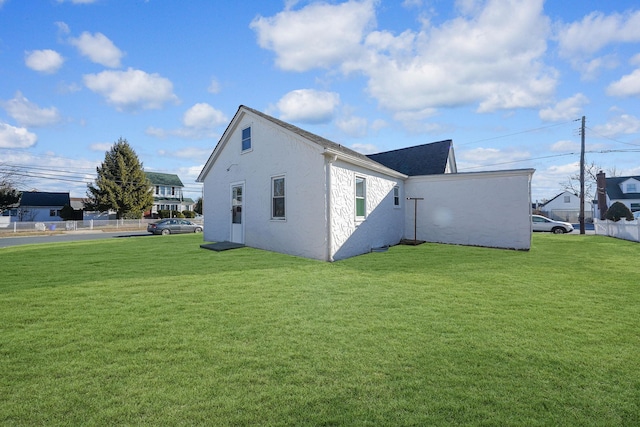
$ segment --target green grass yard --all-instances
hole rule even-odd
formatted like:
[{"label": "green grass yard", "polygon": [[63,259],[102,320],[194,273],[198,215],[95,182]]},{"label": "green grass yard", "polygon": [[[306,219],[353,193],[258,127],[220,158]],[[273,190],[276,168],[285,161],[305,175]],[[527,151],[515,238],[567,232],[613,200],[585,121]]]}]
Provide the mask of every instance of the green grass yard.
[{"label": "green grass yard", "polygon": [[137,238],[0,248],[0,425],[309,425],[418,426],[435,425],[558,425],[631,426],[640,424],[640,244],[597,236],[535,234],[530,252],[442,245],[401,246],[331,264],[246,248],[219,253],[200,249],[201,235]]}]

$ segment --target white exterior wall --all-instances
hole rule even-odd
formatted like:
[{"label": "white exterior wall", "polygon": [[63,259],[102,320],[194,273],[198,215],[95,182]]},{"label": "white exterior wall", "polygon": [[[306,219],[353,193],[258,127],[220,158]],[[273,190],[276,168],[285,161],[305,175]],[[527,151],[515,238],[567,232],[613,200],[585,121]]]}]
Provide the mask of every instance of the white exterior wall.
[{"label": "white exterior wall", "polygon": [[[530,195],[530,185],[533,169],[523,170],[451,174],[410,177],[405,184],[406,197],[420,197],[425,199],[417,201],[417,239],[432,242],[513,249],[528,250],[531,244]],[[405,238],[414,239],[414,201],[407,199],[405,211]]]},{"label": "white exterior wall", "polygon": [[[209,241],[229,241],[231,228],[231,184],[244,183],[243,211],[244,215],[244,243],[251,247],[322,260],[327,258],[326,194],[325,161],[321,147],[306,140],[259,117],[249,114],[243,114],[235,128],[229,130],[228,138],[204,181],[203,211],[205,220],[204,227],[204,240]],[[271,178],[275,176],[285,176],[285,220],[271,220]],[[251,126],[252,151],[241,153],[241,141],[242,129]]]},{"label": "white exterior wall", "polygon": [[[358,168],[344,162],[338,161],[331,164],[331,207],[330,211],[331,233],[331,260],[339,260],[369,252],[374,248],[397,244],[401,240],[403,232],[404,214],[403,189],[404,185],[402,179],[395,179]],[[356,176],[365,178],[365,192],[366,214],[365,220],[356,220],[355,199],[355,180]],[[393,188],[397,185],[400,189],[400,207],[393,207]]]},{"label": "white exterior wall", "polygon": [[[35,222],[63,221],[61,217],[57,215],[53,216],[50,216],[50,211],[55,209],[57,213],[57,211],[63,208],[60,206],[54,206],[46,207],[40,206],[36,207],[28,206],[23,206],[18,208],[20,216],[20,211],[24,212],[20,221]],[[18,221],[18,217],[14,217],[13,221]]]}]

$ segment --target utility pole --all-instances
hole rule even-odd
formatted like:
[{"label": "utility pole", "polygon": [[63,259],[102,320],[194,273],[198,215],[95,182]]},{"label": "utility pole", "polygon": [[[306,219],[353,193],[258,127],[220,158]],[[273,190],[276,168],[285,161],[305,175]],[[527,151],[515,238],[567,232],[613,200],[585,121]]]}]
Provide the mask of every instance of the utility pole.
[{"label": "utility pole", "polygon": [[581,145],[580,168],[580,207],[579,214],[580,230],[580,234],[585,234],[585,214],[584,210],[585,198],[585,178],[584,174],[585,164],[585,123],[586,119],[585,116],[582,116],[581,137]]}]

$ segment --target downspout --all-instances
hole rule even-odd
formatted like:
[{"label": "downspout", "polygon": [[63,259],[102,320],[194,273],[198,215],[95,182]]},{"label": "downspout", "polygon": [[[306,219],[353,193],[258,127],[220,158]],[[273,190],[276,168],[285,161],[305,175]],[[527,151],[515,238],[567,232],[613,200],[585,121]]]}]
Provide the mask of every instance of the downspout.
[{"label": "downspout", "polygon": [[337,160],[337,155],[332,153],[325,152],[325,162],[326,184],[326,197],[327,239],[327,249],[326,260],[329,262],[333,262],[333,247],[332,224],[332,206],[331,202],[332,194],[332,182],[331,175],[332,169],[331,164]]}]

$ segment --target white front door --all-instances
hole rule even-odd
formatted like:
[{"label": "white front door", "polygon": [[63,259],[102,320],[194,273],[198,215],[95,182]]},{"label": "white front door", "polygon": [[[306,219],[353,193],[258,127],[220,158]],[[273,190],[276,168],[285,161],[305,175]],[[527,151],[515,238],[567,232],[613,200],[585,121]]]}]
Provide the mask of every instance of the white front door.
[{"label": "white front door", "polygon": [[244,184],[237,184],[232,186],[231,191],[231,242],[244,244],[244,217],[243,202]]}]

